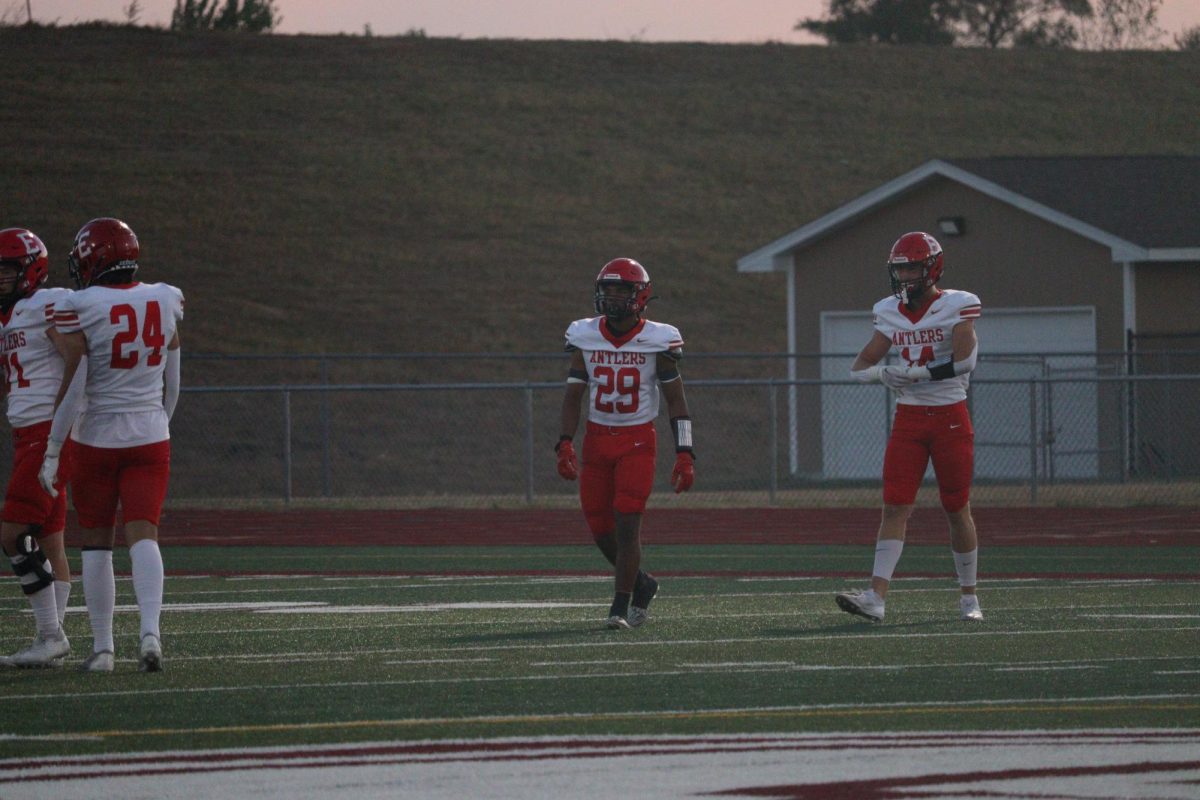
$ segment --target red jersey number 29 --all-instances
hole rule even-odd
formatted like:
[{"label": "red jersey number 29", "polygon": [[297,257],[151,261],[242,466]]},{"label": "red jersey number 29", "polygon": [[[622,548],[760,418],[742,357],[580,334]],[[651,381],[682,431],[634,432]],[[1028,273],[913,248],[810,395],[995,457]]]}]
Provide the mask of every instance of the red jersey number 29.
[{"label": "red jersey number 29", "polygon": [[146,306],[144,319],[139,322],[136,308],[129,304],[117,304],[110,309],[110,322],[119,329],[115,334],[112,341],[112,354],[110,364],[113,369],[133,369],[139,362],[139,350],[135,347],[127,347],[136,343],[140,337],[143,347],[149,349],[146,360],[147,366],[154,366],[160,363],[162,359],[161,351],[166,343],[162,328],[161,310],[158,301],[149,301]]},{"label": "red jersey number 29", "polygon": [[640,385],[640,369],[626,367],[615,370],[606,366],[595,367],[594,375],[598,383],[595,399],[595,410],[606,413],[634,413],[638,410]]}]

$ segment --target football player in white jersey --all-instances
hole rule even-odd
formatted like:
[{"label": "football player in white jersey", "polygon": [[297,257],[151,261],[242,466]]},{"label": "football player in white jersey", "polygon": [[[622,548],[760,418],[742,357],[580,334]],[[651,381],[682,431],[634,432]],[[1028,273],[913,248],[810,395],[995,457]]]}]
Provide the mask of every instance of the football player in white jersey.
[{"label": "football player in white jersey", "polygon": [[[53,309],[70,291],[64,288],[43,288],[48,278],[48,251],[40,239],[26,228],[0,229],[0,342],[7,388],[7,414],[13,434],[13,464],[0,517],[0,540],[23,589],[32,606],[37,632],[33,643],[4,661],[10,665],[26,667],[58,665],[71,649],[62,627],[71,585],[63,538],[66,514],[66,496],[51,498],[38,484],[38,473],[47,444],[56,396],[64,370],[61,336],[53,328]],[[64,465],[69,458],[69,450],[63,453]]]},{"label": "football player in white jersey", "polygon": [[[562,410],[561,436],[555,447],[558,473],[566,480],[579,479],[581,505],[597,546],[615,569],[615,593],[606,626],[619,630],[641,626],[648,618],[648,605],[658,591],[658,581],[641,570],[640,522],[653,484],[656,450],[655,419],[659,412],[660,393],[665,396],[675,442],[676,459],[671,478],[676,493],[690,489],[694,480],[691,420],[677,363],[681,357],[683,341],[676,327],[641,317],[652,297],[649,273],[635,260],[618,257],[604,266],[595,280],[594,306],[600,316],[573,321],[566,331],[566,350],[572,354]],[[581,415],[580,405],[587,389],[588,410],[581,471],[573,443]]]},{"label": "football player in white jersey", "polygon": [[[862,383],[882,382],[898,394],[895,417],[883,464],[884,498],[870,589],[835,596],[841,609],[877,622],[883,620],[885,597],[903,548],[907,522],[928,464],[932,460],[942,505],[949,524],[952,550],[960,589],[960,619],[974,621],[983,620],[976,592],[978,552],[976,532],[968,497],[973,473],[973,428],[966,404],[969,375],[976,365],[978,345],[974,322],[982,311],[978,296],[968,292],[936,287],[943,273],[943,250],[934,237],[920,231],[903,235],[891,249],[888,264],[893,294],[874,304],[874,334],[853,363],[850,374]],[[878,363],[894,348],[902,363],[883,366]]]},{"label": "football player in white jersey", "polygon": [[[159,623],[163,592],[163,563],[158,544],[158,523],[168,484],[170,445],[168,424],[178,398],[180,346],[178,327],[183,317],[183,295],[176,287],[163,283],[139,283],[134,280],[140,249],[136,234],[121,220],[103,218],[90,221],[77,233],[68,261],[79,289],[55,307],[55,324],[66,345],[65,374],[39,480],[52,493],[59,451],[69,429],[76,457],[69,484],[83,537],[83,585],[93,636],[93,653],[81,666],[87,672],[111,672],[114,660],[112,621],[115,602],[115,585],[112,562],[117,506],[121,508],[132,567],[132,580],[140,614],[139,670],[149,672],[162,670],[163,660]],[[86,371],[83,383],[71,382],[78,368]],[[81,396],[86,396],[86,408],[81,411]]]}]

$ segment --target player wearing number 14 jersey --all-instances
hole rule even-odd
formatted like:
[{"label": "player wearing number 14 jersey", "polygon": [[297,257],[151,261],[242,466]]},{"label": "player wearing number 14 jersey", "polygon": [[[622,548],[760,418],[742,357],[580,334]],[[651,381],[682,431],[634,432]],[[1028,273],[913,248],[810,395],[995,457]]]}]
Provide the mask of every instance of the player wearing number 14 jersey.
[{"label": "player wearing number 14 jersey", "polygon": [[[675,440],[676,460],[671,480],[677,494],[690,488],[694,479],[691,420],[677,363],[682,355],[683,340],[675,327],[641,317],[652,297],[648,272],[635,260],[620,257],[605,265],[596,278],[594,303],[601,316],[573,321],[566,331],[566,349],[572,355],[562,411],[562,432],[556,447],[559,474],[566,480],[579,479],[581,505],[596,544],[615,570],[615,594],[606,625],[615,630],[635,628],[647,621],[648,605],[658,591],[658,581],[641,570],[640,524],[654,478],[657,439],[653,421],[659,413],[660,392],[665,397]],[[573,442],[587,390],[587,425],[580,470]]]},{"label": "player wearing number 14 jersey", "polygon": [[[966,291],[937,288],[944,268],[941,244],[924,232],[907,233],[894,244],[887,261],[893,294],[874,304],[875,332],[852,366],[850,375],[863,383],[882,382],[898,394],[895,418],[884,459],[883,515],[878,534],[871,585],[866,591],[838,594],[835,599],[842,610],[880,622],[884,614],[884,599],[903,547],[907,523],[928,464],[933,463],[941,501],[949,523],[951,543],[960,589],[960,619],[974,621],[983,620],[976,592],[977,537],[968,499],[973,472],[973,428],[966,404],[969,374],[975,367],[978,347],[974,324],[982,309],[978,297]],[[879,362],[894,349],[902,363],[880,367]]]},{"label": "player wearing number 14 jersey", "polygon": [[[114,651],[112,630],[115,590],[112,562],[117,506],[121,507],[132,567],[132,580],[141,618],[139,669],[154,672],[163,668],[159,621],[163,591],[163,564],[157,541],[160,512],[167,488],[170,455],[169,422],[179,391],[179,324],[183,317],[183,296],[179,289],[164,283],[138,283],[134,279],[141,247],[131,228],[117,219],[106,218],[89,221],[77,234],[68,262],[79,289],[55,307],[55,325],[67,345],[64,377],[40,479],[51,494],[59,447],[80,410],[81,395],[86,396],[86,408],[74,423],[75,465],[70,481],[73,501],[83,533],[83,586],[94,639],[92,656],[82,664],[85,671],[107,672],[113,669]],[[78,369],[86,372],[82,385],[71,380]]]}]

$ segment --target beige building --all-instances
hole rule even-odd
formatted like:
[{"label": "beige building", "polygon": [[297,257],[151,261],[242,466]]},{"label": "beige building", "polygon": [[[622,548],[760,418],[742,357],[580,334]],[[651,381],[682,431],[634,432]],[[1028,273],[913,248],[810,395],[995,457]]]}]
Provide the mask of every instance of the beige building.
[{"label": "beige building", "polygon": [[[737,260],[739,272],[785,272],[787,277],[787,341],[790,352],[842,354],[844,359],[798,360],[790,378],[844,378],[850,359],[871,336],[870,306],[890,291],[885,263],[890,245],[906,231],[923,230],[937,236],[945,251],[944,287],[970,290],[983,300],[979,378],[1013,379],[1085,372],[1097,377],[1113,371],[1162,371],[1161,363],[1174,364],[1173,371],[1198,372],[1196,358],[1141,364],[1118,353],[1154,349],[1200,349],[1200,157],[1021,157],[930,161]],[[1200,416],[1190,412],[1167,425],[1159,414],[1144,413],[1151,398],[1123,397],[1108,384],[1056,386],[1046,395],[1057,415],[1038,422],[1042,465],[1048,477],[1086,479],[1155,469],[1153,452],[1180,438],[1200,445]],[[878,475],[873,457],[850,458],[848,452],[867,454],[882,446],[887,423],[869,414],[867,440],[846,444],[830,433],[862,420],[862,412],[825,389],[819,414],[792,406],[792,473],[851,478]],[[1021,427],[1029,440],[1029,401],[1023,419],[1013,400],[1001,401],[1002,387],[995,387],[990,418],[1010,417],[1006,430],[981,430],[981,392],[975,393],[977,442],[996,451],[976,464],[983,477],[1004,478],[1029,469],[1029,455],[1015,446]],[[1189,466],[1173,456],[1174,467],[1197,472],[1194,452]],[[1112,419],[1121,419],[1120,432],[1110,431]],[[821,440],[822,448],[797,446]]]}]

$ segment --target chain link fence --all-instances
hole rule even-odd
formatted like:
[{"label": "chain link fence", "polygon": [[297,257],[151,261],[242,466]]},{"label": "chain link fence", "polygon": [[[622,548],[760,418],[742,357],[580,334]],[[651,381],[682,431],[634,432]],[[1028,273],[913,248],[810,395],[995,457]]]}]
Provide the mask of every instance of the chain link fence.
[{"label": "chain link fence", "polygon": [[[556,476],[552,447],[559,433],[561,382],[245,387],[187,389],[174,425],[172,495],[174,499],[275,498],[282,500],[372,498],[402,505],[486,505],[573,500],[575,487]],[[1200,502],[1200,421],[1189,409],[1200,407],[1200,376],[995,379],[974,381],[970,400],[976,431],[976,503],[1023,505],[1181,503]],[[892,397],[885,388],[838,381],[732,380],[695,380],[686,387],[696,423],[699,483],[683,501],[695,504],[872,505],[878,502],[878,484],[891,417]],[[659,493],[669,493],[670,432],[660,415]]]},{"label": "chain link fence", "polygon": [[[552,448],[558,437],[565,357],[558,354],[527,357],[430,358],[418,371],[428,380],[433,362],[450,372],[482,372],[481,364],[553,376],[542,381],[364,381],[396,372],[393,358],[220,359],[184,361],[185,386],[173,424],[171,502],[192,505],[270,502],[371,507],[574,505],[577,485],[558,478]],[[1006,356],[982,359],[968,399],[976,432],[975,505],[1075,505],[1200,504],[1200,374],[1129,375],[1125,354]],[[885,387],[806,377],[789,380],[769,374],[787,369],[782,357],[728,357],[688,360],[686,389],[696,431],[697,484],[687,495],[672,495],[668,482],[674,448],[664,413],[658,418],[659,464],[655,505],[716,506],[877,506],[883,457],[895,399]],[[844,375],[853,355],[806,357],[796,373]],[[919,503],[936,503],[932,469]],[[238,385],[248,369],[259,381]],[[726,371],[738,377],[698,377]],[[426,360],[407,357],[406,368]],[[340,382],[351,373],[360,381]]]}]

